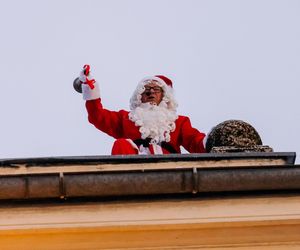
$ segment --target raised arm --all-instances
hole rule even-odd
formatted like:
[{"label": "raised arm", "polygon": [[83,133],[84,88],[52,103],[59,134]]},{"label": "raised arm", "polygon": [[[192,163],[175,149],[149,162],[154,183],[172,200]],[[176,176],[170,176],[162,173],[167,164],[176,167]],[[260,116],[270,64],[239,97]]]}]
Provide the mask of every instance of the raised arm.
[{"label": "raised arm", "polygon": [[88,114],[88,119],[90,123],[103,132],[115,138],[119,138],[123,137],[123,129],[122,118],[125,114],[125,111],[118,111],[120,112],[112,111],[103,108],[100,97],[99,99],[93,100],[87,100],[86,103],[86,107]]},{"label": "raised arm", "polygon": [[90,69],[89,65],[85,65],[80,73],[80,75],[77,79],[77,85],[81,85],[75,89],[79,92],[82,92],[83,99],[86,101],[86,107],[88,114],[88,118],[89,122],[93,124],[97,128],[103,132],[115,138],[120,138],[123,134],[122,117],[124,116],[126,111],[121,111],[117,112],[108,110],[103,108],[101,101],[99,87],[98,83],[92,77],[90,73]]}]

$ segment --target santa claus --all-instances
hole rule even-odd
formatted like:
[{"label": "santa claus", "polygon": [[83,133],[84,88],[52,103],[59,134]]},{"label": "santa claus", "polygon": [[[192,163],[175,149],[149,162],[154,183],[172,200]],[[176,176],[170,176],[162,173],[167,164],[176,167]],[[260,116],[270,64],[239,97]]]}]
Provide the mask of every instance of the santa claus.
[{"label": "santa claus", "polygon": [[183,146],[189,153],[200,153],[205,152],[203,141],[205,134],[192,127],[189,118],[185,116],[177,115],[177,103],[174,97],[172,82],[169,78],[159,75],[144,78],[139,83],[130,100],[130,112],[124,110],[116,111],[111,111],[103,108],[101,101],[98,83],[92,78],[89,70],[89,66],[86,65],[78,78],[78,82],[81,83],[83,98],[86,102],[86,107],[88,114],[88,120],[98,129],[116,139],[112,148],[112,155],[143,154],[161,154],[180,153],[180,146]]}]

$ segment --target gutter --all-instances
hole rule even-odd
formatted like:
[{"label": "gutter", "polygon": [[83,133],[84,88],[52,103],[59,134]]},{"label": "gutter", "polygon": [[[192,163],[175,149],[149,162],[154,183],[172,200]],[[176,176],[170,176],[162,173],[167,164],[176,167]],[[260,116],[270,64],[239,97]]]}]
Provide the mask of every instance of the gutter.
[{"label": "gutter", "polygon": [[[8,159],[0,160],[0,200],[14,200],[43,199],[55,198],[60,199],[82,197],[103,197],[137,195],[178,194],[220,192],[251,191],[278,190],[300,190],[300,165],[294,165],[296,153],[229,153],[227,154],[200,154],[157,156],[119,156],[61,157],[17,159]],[[269,164],[275,162],[275,165]]]}]

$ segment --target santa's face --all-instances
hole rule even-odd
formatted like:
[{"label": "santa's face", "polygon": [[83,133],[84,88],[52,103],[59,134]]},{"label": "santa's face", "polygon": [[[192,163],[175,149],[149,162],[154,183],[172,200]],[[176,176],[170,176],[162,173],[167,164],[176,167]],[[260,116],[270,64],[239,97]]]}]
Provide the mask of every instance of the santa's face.
[{"label": "santa's face", "polygon": [[143,86],[145,87],[145,91],[142,93],[141,100],[142,103],[147,103],[147,102],[153,105],[159,105],[163,97],[163,91],[161,87],[157,85],[157,83],[156,81],[152,81]]}]

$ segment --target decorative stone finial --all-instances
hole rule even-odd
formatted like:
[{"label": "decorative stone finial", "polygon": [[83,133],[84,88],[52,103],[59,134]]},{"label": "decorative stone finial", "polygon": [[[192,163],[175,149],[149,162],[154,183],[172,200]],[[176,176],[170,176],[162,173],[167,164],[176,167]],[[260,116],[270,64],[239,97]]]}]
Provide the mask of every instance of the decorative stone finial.
[{"label": "decorative stone finial", "polygon": [[208,135],[206,143],[206,148],[207,152],[243,152],[271,152],[274,150],[268,146],[263,146],[262,141],[259,135],[255,129],[249,124],[243,121],[239,120],[228,120],[221,123],[214,127]]}]

